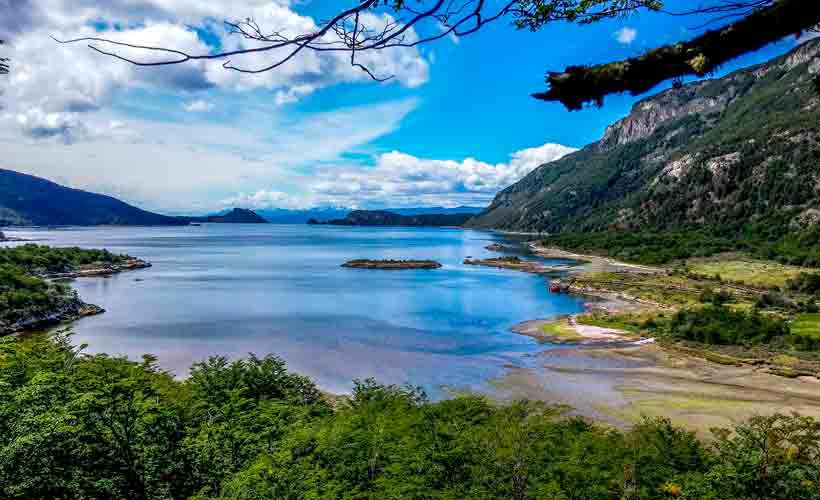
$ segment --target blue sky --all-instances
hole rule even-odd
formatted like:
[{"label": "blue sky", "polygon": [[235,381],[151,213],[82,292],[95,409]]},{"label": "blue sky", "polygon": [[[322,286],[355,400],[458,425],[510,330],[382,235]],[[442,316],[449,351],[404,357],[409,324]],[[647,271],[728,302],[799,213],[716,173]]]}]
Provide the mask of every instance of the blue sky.
[{"label": "blue sky", "polygon": [[[626,115],[637,98],[625,95],[608,97],[604,107],[568,113],[560,104],[538,102],[528,95],[544,89],[544,72],[575,64],[592,64],[634,56],[649,48],[692,37],[704,20],[644,12],[587,26],[555,23],[536,33],[517,30],[503,20],[457,42],[445,39],[415,51],[381,55],[372,63],[375,71],[396,71],[396,80],[379,85],[338,60],[304,58],[269,76],[246,77],[209,64],[142,70],[94,53],[82,45],[58,46],[47,37],[99,33],[122,40],[163,44],[194,51],[238,43],[217,22],[230,4],[230,17],[259,14],[272,23],[310,23],[348,4],[341,2],[247,0],[231,2],[46,0],[27,4],[30,26],[0,26],[0,34],[9,39],[17,66],[2,91],[8,99],[0,117],[0,135],[10,163],[5,166],[80,187],[111,194],[154,210],[169,212],[211,211],[231,206],[300,208],[318,205],[362,206],[485,204],[498,191],[538,165],[598,139],[607,125]],[[793,37],[727,65],[719,74],[766,60],[795,46]],[[670,1],[666,8],[680,9],[690,2]],[[248,60],[250,66],[266,61]]]}]

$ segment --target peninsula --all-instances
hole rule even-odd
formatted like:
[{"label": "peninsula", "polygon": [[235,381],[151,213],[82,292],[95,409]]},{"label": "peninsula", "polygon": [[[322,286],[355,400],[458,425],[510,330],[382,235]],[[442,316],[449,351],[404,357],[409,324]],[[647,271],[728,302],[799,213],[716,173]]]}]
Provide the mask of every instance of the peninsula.
[{"label": "peninsula", "polygon": [[77,248],[54,248],[32,244],[27,244],[15,247],[0,249],[0,336],[26,331],[34,330],[104,312],[101,307],[86,303],[63,281],[75,278],[108,276],[122,272],[151,267],[150,263],[127,255],[114,254],[105,250],[89,250]]}]

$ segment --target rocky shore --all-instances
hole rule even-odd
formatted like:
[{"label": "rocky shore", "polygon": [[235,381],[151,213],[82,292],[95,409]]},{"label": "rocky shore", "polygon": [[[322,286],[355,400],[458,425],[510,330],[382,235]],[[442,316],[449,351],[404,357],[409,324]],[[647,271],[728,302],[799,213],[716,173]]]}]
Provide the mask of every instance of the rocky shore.
[{"label": "rocky shore", "polygon": [[102,277],[109,276],[123,272],[149,268],[152,266],[149,262],[136,258],[131,258],[120,264],[93,264],[88,266],[84,266],[72,271],[63,273],[52,273],[42,276],[46,279],[69,279],[87,277]]},{"label": "rocky shore", "polygon": [[59,324],[71,322],[84,317],[101,314],[106,311],[97,305],[84,302],[79,296],[77,292],[62,282],[77,278],[94,277],[105,277],[124,272],[148,268],[152,265],[141,259],[130,257],[117,263],[98,263],[80,266],[70,271],[57,273],[33,272],[30,276],[48,284],[46,295],[47,299],[21,309],[6,311],[10,314],[0,315],[0,336],[15,334],[23,332],[43,330]]},{"label": "rocky shore", "polygon": [[81,318],[101,314],[105,312],[103,308],[96,305],[83,302],[74,291],[63,299],[57,305],[46,310],[39,310],[19,321],[8,323],[0,320],[0,336],[9,335],[22,332],[42,330],[58,324],[75,321]]},{"label": "rocky shore", "polygon": [[431,260],[382,260],[356,259],[344,263],[341,267],[349,268],[364,269],[399,270],[416,269],[437,269],[442,267],[441,263]]},{"label": "rocky shore", "polygon": [[485,247],[486,250],[496,252],[504,252],[507,248],[503,245],[498,243],[494,243]]},{"label": "rocky shore", "polygon": [[470,265],[508,269],[538,274],[546,274],[564,271],[568,271],[568,267],[555,266],[551,267],[535,262],[523,260],[515,256],[505,256],[486,259],[473,259],[467,258],[462,262],[466,265]]}]

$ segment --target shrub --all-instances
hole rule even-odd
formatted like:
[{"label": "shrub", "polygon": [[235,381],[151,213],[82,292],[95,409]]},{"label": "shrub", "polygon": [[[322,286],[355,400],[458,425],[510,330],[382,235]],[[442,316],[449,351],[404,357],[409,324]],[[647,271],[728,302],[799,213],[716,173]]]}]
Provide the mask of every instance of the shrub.
[{"label": "shrub", "polygon": [[746,312],[738,311],[722,306],[706,306],[698,309],[685,309],[675,313],[666,325],[669,334],[674,338],[718,345],[756,345],[770,342],[777,338],[789,336],[789,329],[787,324],[784,320],[767,316],[755,311]]}]

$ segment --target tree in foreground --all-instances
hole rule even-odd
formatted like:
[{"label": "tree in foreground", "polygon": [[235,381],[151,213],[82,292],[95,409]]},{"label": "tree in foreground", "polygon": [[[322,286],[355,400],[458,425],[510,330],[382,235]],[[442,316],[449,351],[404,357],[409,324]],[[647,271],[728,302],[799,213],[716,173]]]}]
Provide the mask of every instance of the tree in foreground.
[{"label": "tree in foreground", "polygon": [[[104,38],[91,37],[63,41],[67,43],[85,41],[95,51],[141,66],[163,66],[206,60],[224,60],[223,67],[229,70],[254,74],[276,70],[303,52],[334,52],[348,55],[350,64],[379,82],[393,78],[361,61],[360,54],[404,47],[414,47],[448,37],[466,37],[501,19],[507,19],[518,28],[536,31],[553,22],[588,24],[640,11],[655,11],[677,16],[708,15],[719,28],[712,29],[693,39],[657,48],[637,57],[595,66],[571,66],[560,72],[547,72],[548,90],[533,95],[536,99],[561,102],[570,110],[580,109],[587,103],[602,104],[605,95],[622,92],[643,93],[665,80],[707,75],[726,62],[790,35],[798,35],[820,24],[820,2],[813,0],[707,0],[700,6],[678,12],[666,11],[662,0],[363,0],[332,17],[312,31],[301,33],[288,33],[276,26],[261,26],[251,18],[224,22],[229,32],[244,39],[247,44],[241,49],[203,54],[194,54],[173,48],[137,45]],[[259,67],[246,67],[231,61],[245,54],[269,54],[269,63]],[[131,55],[134,49],[152,54],[147,58]]]},{"label": "tree in foreground", "polygon": [[274,356],[231,361],[219,356],[195,364],[183,381],[160,369],[151,355],[138,362],[102,354],[86,355],[65,334],[0,338],[0,499],[258,500],[457,500],[614,500],[820,500],[820,422],[807,417],[780,415],[757,417],[726,430],[717,430],[708,442],[662,418],[645,418],[626,431],[565,415],[565,408],[525,400],[500,406],[474,394],[432,403],[420,389],[382,385],[370,380],[355,383],[351,396],[328,400],[308,378],[289,372],[283,360]]}]

